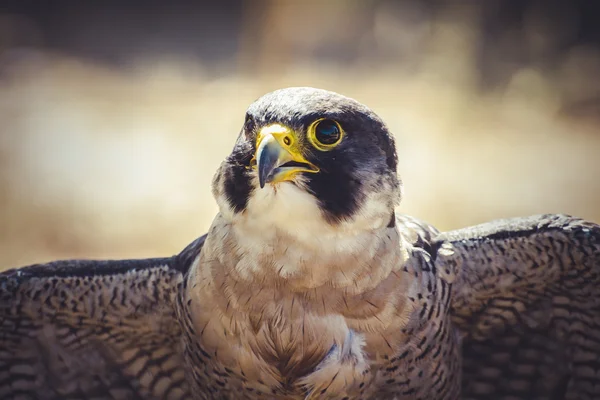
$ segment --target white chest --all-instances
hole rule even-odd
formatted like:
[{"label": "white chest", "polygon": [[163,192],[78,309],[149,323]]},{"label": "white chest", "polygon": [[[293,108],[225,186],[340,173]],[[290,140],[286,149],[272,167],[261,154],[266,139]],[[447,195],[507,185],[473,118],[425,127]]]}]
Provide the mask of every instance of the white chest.
[{"label": "white chest", "polygon": [[213,368],[232,371],[268,392],[277,391],[282,394],[298,394],[310,392],[319,392],[325,388],[341,393],[357,386],[369,379],[369,358],[366,353],[364,336],[349,327],[344,317],[340,315],[320,315],[304,309],[293,296],[269,302],[264,300],[271,293],[257,293],[262,302],[262,308],[255,305],[258,312],[222,311],[223,302],[205,297],[204,302],[211,305],[212,312],[192,308],[194,328],[206,353],[219,355],[214,360]]}]

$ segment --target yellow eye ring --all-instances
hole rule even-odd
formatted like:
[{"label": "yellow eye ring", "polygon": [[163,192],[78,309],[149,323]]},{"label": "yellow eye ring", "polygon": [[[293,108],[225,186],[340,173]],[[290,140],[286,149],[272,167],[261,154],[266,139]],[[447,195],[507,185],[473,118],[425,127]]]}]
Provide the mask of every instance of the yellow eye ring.
[{"label": "yellow eye ring", "polygon": [[332,149],[340,143],[344,136],[344,131],[338,122],[330,119],[322,118],[312,122],[308,128],[308,138],[311,144],[317,149],[323,151],[327,151]]}]

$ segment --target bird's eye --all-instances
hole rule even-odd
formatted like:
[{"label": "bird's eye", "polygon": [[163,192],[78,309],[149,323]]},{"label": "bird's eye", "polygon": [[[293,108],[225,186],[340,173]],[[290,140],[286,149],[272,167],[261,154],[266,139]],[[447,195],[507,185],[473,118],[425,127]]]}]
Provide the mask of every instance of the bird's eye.
[{"label": "bird's eye", "polygon": [[324,151],[329,150],[339,144],[343,136],[343,131],[340,125],[336,121],[329,119],[319,119],[311,124],[308,130],[308,137],[312,144],[318,149]]}]

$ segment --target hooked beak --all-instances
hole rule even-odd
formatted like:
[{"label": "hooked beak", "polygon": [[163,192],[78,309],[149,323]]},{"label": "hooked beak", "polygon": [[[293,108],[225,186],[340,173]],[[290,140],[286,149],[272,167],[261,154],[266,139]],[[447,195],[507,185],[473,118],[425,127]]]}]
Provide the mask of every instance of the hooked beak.
[{"label": "hooked beak", "polygon": [[320,172],[317,167],[305,159],[300,150],[299,142],[297,136],[294,131],[287,127],[279,124],[274,124],[264,127],[259,133],[257,142],[256,161],[260,187],[263,188],[266,183],[276,183],[293,180],[296,174],[303,172],[314,173]]}]

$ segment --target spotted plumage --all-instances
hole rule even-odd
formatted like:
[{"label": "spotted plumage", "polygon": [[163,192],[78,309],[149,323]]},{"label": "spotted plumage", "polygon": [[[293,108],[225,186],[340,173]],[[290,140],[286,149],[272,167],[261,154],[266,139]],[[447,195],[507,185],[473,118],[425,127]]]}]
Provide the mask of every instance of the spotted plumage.
[{"label": "spotted plumage", "polygon": [[444,234],[417,219],[394,213],[402,195],[394,143],[383,121],[364,105],[335,93],[309,88],[289,88],[268,94],[250,106],[234,149],[217,170],[212,189],[220,210],[208,233],[175,256],[162,259],[119,261],[62,261],[8,271],[0,275],[0,398],[13,399],[292,399],[600,399],[600,226],[564,215],[545,215],[497,221]]}]

